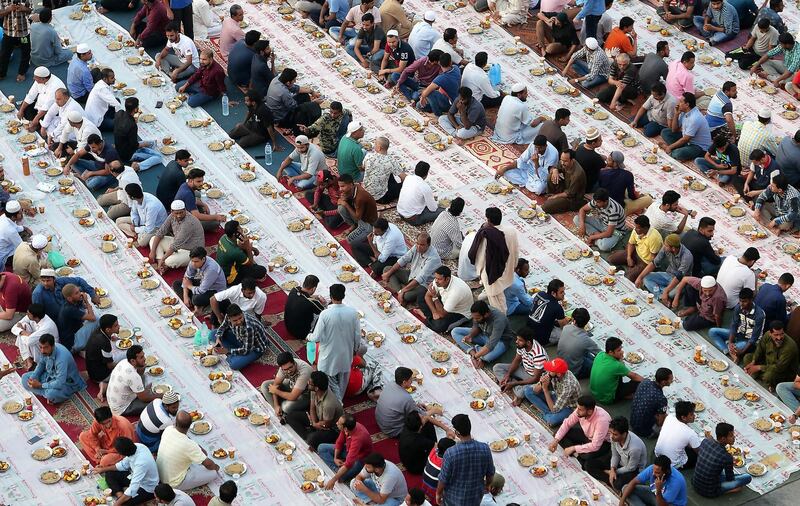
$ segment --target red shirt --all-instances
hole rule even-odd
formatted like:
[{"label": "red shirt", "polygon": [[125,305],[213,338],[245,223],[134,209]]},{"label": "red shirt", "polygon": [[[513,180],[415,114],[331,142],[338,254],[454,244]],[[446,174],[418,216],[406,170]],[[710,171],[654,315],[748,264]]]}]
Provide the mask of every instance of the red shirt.
[{"label": "red shirt", "polygon": [[209,66],[200,66],[188,80],[187,83],[190,86],[199,80],[199,86],[202,93],[209,96],[214,97],[220,96],[227,91],[225,83],[225,74],[222,68],[215,60]]},{"label": "red shirt", "polygon": [[0,275],[4,279],[4,283],[0,293],[0,305],[3,310],[13,308],[17,312],[25,313],[31,303],[31,290],[28,284],[18,275],[6,272]]},{"label": "red shirt", "polygon": [[138,36],[137,40],[141,40],[152,35],[160,33],[164,33],[166,26],[170,21],[167,15],[164,3],[158,0],[154,0],[149,6],[143,6],[137,13],[133,21],[134,26],[140,22],[146,17],[146,26],[142,32]]},{"label": "red shirt", "polygon": [[335,450],[340,452],[346,448],[347,454],[344,465],[351,469],[357,460],[363,461],[373,450],[371,438],[369,432],[361,423],[357,422],[355,427],[350,435],[346,435],[344,430],[340,431],[335,444]]}]

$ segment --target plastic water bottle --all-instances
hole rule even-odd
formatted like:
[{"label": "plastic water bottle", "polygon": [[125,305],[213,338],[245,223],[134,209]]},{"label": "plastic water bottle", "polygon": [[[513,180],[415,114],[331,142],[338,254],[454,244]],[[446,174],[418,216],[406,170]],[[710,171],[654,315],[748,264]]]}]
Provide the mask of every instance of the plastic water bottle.
[{"label": "plastic water bottle", "polygon": [[227,117],[229,114],[229,99],[226,93],[225,92],[222,96],[221,102],[222,106],[222,115]]},{"label": "plastic water bottle", "polygon": [[271,166],[273,162],[272,150],[272,146],[268,141],[265,145],[264,152],[265,164]]},{"label": "plastic water bottle", "polygon": [[196,331],[195,336],[194,334],[193,344],[195,348],[201,348],[206,344],[207,340],[205,338],[204,340],[203,332],[201,328],[198,328]]},{"label": "plastic water bottle", "polygon": [[488,74],[491,86],[494,87],[498,86],[502,82],[501,72],[501,68],[499,64],[493,63],[490,67]]}]

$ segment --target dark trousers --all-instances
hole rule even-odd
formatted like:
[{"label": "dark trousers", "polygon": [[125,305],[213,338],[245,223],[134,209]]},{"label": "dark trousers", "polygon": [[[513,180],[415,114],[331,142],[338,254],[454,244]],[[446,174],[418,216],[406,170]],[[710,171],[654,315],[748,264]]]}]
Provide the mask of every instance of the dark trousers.
[{"label": "dark trousers", "polygon": [[[336,214],[329,216],[325,215],[323,220],[326,227],[331,229],[335,229],[341,226],[343,222],[341,215],[337,212]],[[319,210],[328,211],[339,209],[337,205],[331,201],[328,195],[323,193],[318,203]],[[305,193],[305,197],[307,201],[313,203],[315,190],[310,190]]]},{"label": "dark trousers", "polygon": [[131,11],[137,9],[139,5],[139,0],[101,0],[100,4],[102,8],[111,11]]},{"label": "dark trousers", "polygon": [[315,122],[321,115],[321,108],[316,102],[310,101],[309,94],[298,94],[294,97],[298,106],[282,119],[277,122],[278,126],[285,128],[291,128],[295,135],[301,134],[298,125],[308,126]]},{"label": "dark trousers", "polygon": [[239,284],[243,279],[250,278],[259,281],[264,279],[267,275],[267,268],[261,265],[254,263],[237,268],[237,275],[231,284],[232,285]]},{"label": "dark trousers", "polygon": [[[128,471],[107,471],[104,475],[108,486],[114,495],[118,492],[124,492],[130,483]],[[154,494],[151,492],[147,492],[140,488],[139,489],[138,494],[134,497],[128,500],[126,504],[136,505],[146,503],[154,498]]]},{"label": "dark trousers", "polygon": [[[143,38],[141,37],[137,38],[145,49],[156,48],[156,47],[161,48],[166,44],[167,39],[164,33],[155,33]],[[137,34],[141,34],[146,27],[146,22],[141,22],[135,26]]]},{"label": "dark trousers", "polygon": [[21,55],[18,70],[18,75],[25,75],[30,67],[30,56],[31,50],[30,37],[12,37],[4,34],[0,46],[0,79],[6,78],[9,62],[12,54],[15,48],[20,47]]},{"label": "dark trousers", "polygon": [[624,382],[623,378],[619,378],[615,397],[615,401],[619,402],[620,401],[631,398],[637,389],[640,382],[636,381],[632,381]]},{"label": "dark trousers", "polygon": [[183,25],[183,34],[190,39],[193,39],[193,18],[192,5],[191,2],[188,6],[178,9],[172,8],[173,16],[173,21]]},{"label": "dark trousers", "polygon": [[417,304],[427,319],[426,324],[432,331],[443,333],[452,325],[465,319],[464,315],[447,312],[444,317],[439,319],[434,319],[431,311],[425,299],[425,293],[422,293],[417,299]]},{"label": "dark trousers", "polygon": [[505,96],[501,95],[494,98],[490,98],[484,95],[481,99],[481,103],[485,109],[499,107],[504,97]]},{"label": "dark trousers", "polygon": [[[193,294],[191,300],[193,305],[197,307],[205,307],[210,305],[210,299],[217,291],[211,290],[206,292]],[[172,286],[174,290],[179,297],[183,298],[183,277],[174,282]]]},{"label": "dark trousers", "polygon": [[[715,326],[715,322],[708,320],[700,315],[698,311],[687,316],[683,320],[683,326],[685,330],[692,331],[708,328]],[[683,290],[682,301],[684,306],[689,307],[697,307],[700,302],[700,296],[699,291],[690,286],[686,285]]]},{"label": "dark trousers", "polygon": [[737,61],[741,69],[745,70],[749,70],[761,57],[755,53],[751,51],[743,51],[738,49],[731,52],[726,53],[725,56],[727,58],[731,58]]},{"label": "dark trousers", "polygon": [[335,443],[339,433],[336,429],[330,429],[318,430],[311,427],[308,413],[304,411],[294,411],[284,414],[287,422],[295,432],[303,438],[309,446],[316,450],[320,444],[331,444]]},{"label": "dark trousers", "polygon": [[609,483],[609,476],[605,471],[610,470],[610,457],[594,459],[587,462],[586,467],[586,471],[594,478],[603,483],[609,484],[617,491],[621,491],[638,473],[637,471],[633,471],[622,473],[618,473],[616,478],[613,483]]},{"label": "dark trousers", "polygon": [[694,468],[697,462],[698,455],[697,451],[689,446],[685,446],[685,452],[687,456],[687,462],[681,467],[678,469],[685,470]]},{"label": "dark trousers", "polygon": [[239,123],[229,133],[230,137],[235,140],[243,148],[247,148],[266,143],[268,139],[267,136],[248,126],[250,124]]},{"label": "dark trousers", "polygon": [[[599,22],[601,16],[593,15],[587,15],[584,19],[583,29],[585,33],[587,38],[596,38],[597,34],[597,29]],[[599,43],[601,44],[605,41],[601,40],[600,39]]]},{"label": "dark trousers", "polygon": [[395,180],[394,176],[389,176],[387,184],[387,191],[381,198],[376,200],[376,203],[381,204],[386,204],[390,203],[394,201],[399,197],[400,191],[402,187],[402,183]]},{"label": "dark trousers", "polygon": [[396,263],[399,257],[392,256],[388,257],[383,263],[374,258],[372,249],[365,238],[350,244],[352,245],[353,255],[357,262],[363,267],[370,267],[374,275],[380,276],[386,268],[390,267]]},{"label": "dark trousers", "polygon": [[[626,86],[621,93],[618,102],[623,105],[627,101],[633,101],[638,97],[639,93],[638,87]],[[617,89],[618,88],[614,85],[607,86],[598,93],[597,97],[603,104],[610,104]]]},{"label": "dark trousers", "polygon": [[[587,463],[591,461],[595,461],[594,465],[598,466],[605,465],[605,469],[610,468],[611,447],[609,442],[605,441],[597,451],[585,453],[575,454],[583,469],[587,469]],[[559,443],[562,448],[566,448],[577,445],[589,443],[590,439],[586,436],[579,424],[575,424],[564,436]]]}]

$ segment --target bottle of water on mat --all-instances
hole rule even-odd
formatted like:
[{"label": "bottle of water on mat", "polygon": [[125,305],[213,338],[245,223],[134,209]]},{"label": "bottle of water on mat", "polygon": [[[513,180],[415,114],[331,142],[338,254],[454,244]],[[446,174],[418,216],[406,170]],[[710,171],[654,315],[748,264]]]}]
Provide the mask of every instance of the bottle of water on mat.
[{"label": "bottle of water on mat", "polygon": [[499,64],[493,63],[490,68],[488,75],[490,81],[490,85],[495,88],[500,84],[502,80],[501,69]]},{"label": "bottle of water on mat", "polygon": [[222,96],[221,100],[222,108],[222,115],[226,117],[229,116],[229,100],[228,95],[224,93]]},{"label": "bottle of water on mat", "polygon": [[269,166],[271,166],[273,162],[272,150],[272,146],[268,141],[265,145],[264,152],[265,164]]}]

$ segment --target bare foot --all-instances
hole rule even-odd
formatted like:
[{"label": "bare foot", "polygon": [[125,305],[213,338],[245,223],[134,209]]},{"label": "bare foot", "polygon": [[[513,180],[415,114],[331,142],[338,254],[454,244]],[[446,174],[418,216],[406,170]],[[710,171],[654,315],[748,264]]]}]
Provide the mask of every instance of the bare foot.
[{"label": "bare foot", "polygon": [[19,82],[23,82],[25,79],[26,78],[24,74],[19,74],[18,76],[17,74],[16,81]]},{"label": "bare foot", "polygon": [[414,308],[412,311],[413,314],[418,317],[424,320],[428,319],[427,318],[423,312],[418,308]]},{"label": "bare foot", "polygon": [[522,399],[515,396],[514,396],[512,401],[512,405],[516,407],[520,406],[521,405],[523,400]]}]

